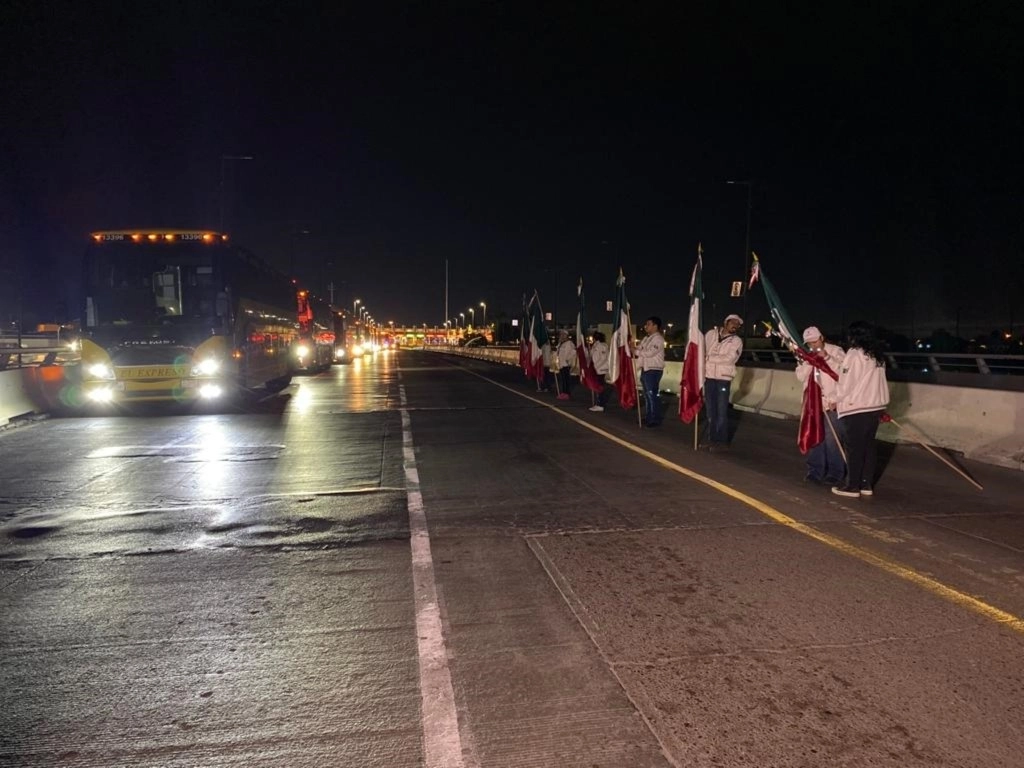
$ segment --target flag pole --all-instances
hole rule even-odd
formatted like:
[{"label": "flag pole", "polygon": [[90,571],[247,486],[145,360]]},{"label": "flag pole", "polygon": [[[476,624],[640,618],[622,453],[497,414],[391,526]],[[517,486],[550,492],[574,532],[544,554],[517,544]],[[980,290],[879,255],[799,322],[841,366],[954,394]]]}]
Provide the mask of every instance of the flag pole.
[{"label": "flag pole", "polygon": [[[627,329],[627,340],[631,337],[633,326],[631,319],[630,308],[627,301],[626,311],[628,328]],[[638,422],[638,426],[642,429],[643,425],[642,418],[642,414],[640,404],[640,399],[637,395],[636,399]],[[634,373],[634,388],[637,380],[635,358],[634,354],[635,350],[630,349],[630,358]]]},{"label": "flag pole", "polygon": [[[984,491],[983,486],[977,482],[962,470],[946,458],[940,454],[922,440],[908,432],[908,435],[916,442],[962,477],[973,485],[979,490]],[[879,419],[884,422],[890,422],[903,431],[908,430],[885,412]]]},{"label": "flag pole", "polygon": [[[848,466],[849,462],[841,441],[831,420],[828,416],[827,410],[822,416],[828,425],[830,430],[831,431],[844,462]],[[811,375],[814,375],[813,371]]]}]

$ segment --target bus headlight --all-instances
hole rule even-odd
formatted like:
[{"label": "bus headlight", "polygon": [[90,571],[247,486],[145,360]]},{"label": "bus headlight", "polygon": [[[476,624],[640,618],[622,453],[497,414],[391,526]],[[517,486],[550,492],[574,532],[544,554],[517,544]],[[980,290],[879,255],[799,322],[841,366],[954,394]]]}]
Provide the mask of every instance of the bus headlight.
[{"label": "bus headlight", "polygon": [[206,384],[199,388],[200,397],[204,399],[214,399],[220,397],[223,391],[219,385],[213,384]]},{"label": "bus headlight", "polygon": [[345,356],[345,349],[341,347],[339,347],[335,349],[335,357],[337,358],[341,358]]},{"label": "bus headlight", "polygon": [[299,358],[303,358],[309,355],[310,349],[305,345],[301,345],[296,348],[296,353]]},{"label": "bus headlight", "polygon": [[193,365],[191,372],[192,376],[211,376],[217,373],[220,369],[221,365],[220,361],[214,358],[206,358]]},{"label": "bus headlight", "polygon": [[115,378],[114,372],[111,366],[105,363],[92,363],[86,370],[89,376],[95,379],[112,380]]},{"label": "bus headlight", "polygon": [[108,387],[103,387],[89,390],[87,394],[88,398],[94,402],[103,403],[107,403],[113,401],[113,390]]},{"label": "bus headlight", "polygon": [[361,356],[364,352],[362,345],[357,344],[353,348],[353,356]]}]

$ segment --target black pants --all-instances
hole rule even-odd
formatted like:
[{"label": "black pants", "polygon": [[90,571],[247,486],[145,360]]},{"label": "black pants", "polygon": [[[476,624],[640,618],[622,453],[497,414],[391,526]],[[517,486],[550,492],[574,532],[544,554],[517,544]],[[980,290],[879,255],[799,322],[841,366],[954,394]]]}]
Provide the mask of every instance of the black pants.
[{"label": "black pants", "polygon": [[842,428],[842,438],[847,454],[847,470],[846,487],[854,490],[873,485],[877,454],[875,438],[879,422],[880,410],[872,411],[842,416],[839,421]]},{"label": "black pants", "polygon": [[572,385],[571,368],[567,366],[559,369],[559,379],[561,388],[561,392],[568,395],[571,394]]}]

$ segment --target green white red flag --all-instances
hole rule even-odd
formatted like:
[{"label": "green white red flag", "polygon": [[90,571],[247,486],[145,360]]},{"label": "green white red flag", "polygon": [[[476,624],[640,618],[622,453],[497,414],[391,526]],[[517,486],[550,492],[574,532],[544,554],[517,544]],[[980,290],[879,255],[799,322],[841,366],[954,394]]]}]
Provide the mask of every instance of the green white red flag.
[{"label": "green white red flag", "polygon": [[576,336],[576,349],[581,381],[585,387],[595,392],[601,392],[605,384],[595,370],[589,351],[586,345],[586,332],[588,327],[585,316],[583,281],[581,276],[578,285],[579,308],[577,317]]},{"label": "green white red flag", "polygon": [[529,306],[529,354],[527,362],[529,368],[526,377],[534,379],[539,383],[543,383],[545,375],[544,347],[550,343],[542,312],[538,293],[535,291]]},{"label": "green white red flag", "polygon": [[613,313],[613,328],[609,358],[609,379],[616,389],[622,408],[629,409],[636,407],[637,399],[636,375],[633,363],[633,343],[628,312],[628,305],[624,287],[625,279],[621,268],[616,283],[616,296]]},{"label": "green white red flag", "polygon": [[705,337],[700,327],[701,311],[703,298],[702,283],[702,248],[698,244],[698,258],[693,270],[689,289],[690,305],[687,340],[680,389],[680,420],[690,424],[700,411],[703,404],[703,390],[705,378]]}]

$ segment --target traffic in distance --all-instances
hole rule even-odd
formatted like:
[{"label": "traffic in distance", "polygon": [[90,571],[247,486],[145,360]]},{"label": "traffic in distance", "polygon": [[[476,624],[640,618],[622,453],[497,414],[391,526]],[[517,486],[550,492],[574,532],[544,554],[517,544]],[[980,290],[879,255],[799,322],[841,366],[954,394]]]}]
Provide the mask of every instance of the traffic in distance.
[{"label": "traffic in distance", "polygon": [[72,406],[95,408],[135,402],[185,402],[216,401],[248,393],[273,393],[285,388],[295,374],[320,372],[336,362],[345,363],[381,344],[374,328],[329,303],[245,249],[234,245],[226,234],[207,230],[157,229],[94,231],[84,259],[80,328],[81,380]]}]

